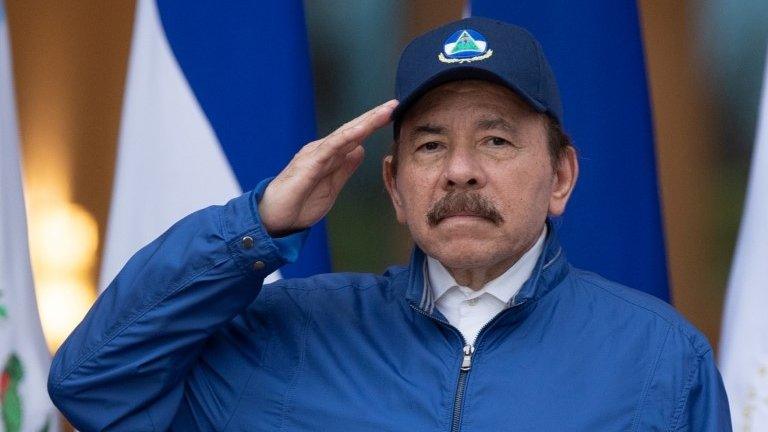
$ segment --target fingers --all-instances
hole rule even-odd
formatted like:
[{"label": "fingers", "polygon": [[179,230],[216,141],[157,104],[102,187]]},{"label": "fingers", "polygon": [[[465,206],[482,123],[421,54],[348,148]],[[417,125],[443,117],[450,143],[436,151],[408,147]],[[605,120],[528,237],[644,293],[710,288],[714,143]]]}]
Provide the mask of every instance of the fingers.
[{"label": "fingers", "polygon": [[278,177],[283,178],[290,178],[292,172],[299,171],[305,174],[297,176],[294,180],[302,184],[304,189],[310,190],[310,185],[322,178],[331,174],[331,178],[336,178],[336,171],[347,173],[341,184],[355,171],[363,156],[363,150],[360,146],[363,140],[377,129],[389,123],[392,112],[397,105],[397,100],[391,100],[372,109],[347,123],[322,140],[309,143],[300,150],[288,166]]},{"label": "fingers", "polygon": [[398,101],[393,99],[386,102],[378,106],[373,108],[354,119],[349,121],[337,129],[332,133],[328,137],[333,136],[367,121],[373,116],[380,113],[384,112],[388,110],[390,115],[392,110],[398,105]]},{"label": "fingers", "polygon": [[[302,226],[308,226],[314,223],[326,213],[347,181],[360,165],[364,156],[364,150],[361,144],[363,140],[376,130],[389,123],[392,112],[397,105],[397,100],[391,100],[359,116],[338,129],[321,141],[315,141],[304,146],[284,169],[269,185],[259,205],[263,223],[270,233],[295,229],[297,223]],[[277,201],[276,196],[282,196],[283,200]]]},{"label": "fingers", "polygon": [[333,157],[335,155],[342,155],[347,153],[356,147],[366,138],[376,130],[389,123],[392,112],[398,103],[396,100],[391,100],[369,111],[347,123],[335,131],[323,140],[316,148],[317,156],[322,159]]}]

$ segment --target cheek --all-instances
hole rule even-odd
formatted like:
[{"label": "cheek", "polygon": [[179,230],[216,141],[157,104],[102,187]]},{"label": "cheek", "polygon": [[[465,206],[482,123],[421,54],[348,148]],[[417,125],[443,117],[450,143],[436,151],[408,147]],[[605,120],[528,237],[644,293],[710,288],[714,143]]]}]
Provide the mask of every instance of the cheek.
[{"label": "cheek", "polygon": [[534,217],[538,219],[545,216],[548,213],[553,190],[553,174],[550,169],[548,169],[541,173],[541,177],[538,178],[538,181],[532,183],[531,198],[531,204],[530,204],[532,212],[535,212]]},{"label": "cheek", "polygon": [[549,166],[542,166],[529,169],[523,169],[510,173],[510,169],[503,173],[497,173],[497,178],[504,178],[503,182],[497,184],[497,189],[504,198],[504,202],[499,204],[511,207],[503,209],[508,212],[518,214],[532,212],[538,213],[543,209],[548,209],[552,189],[553,175]]},{"label": "cheek", "polygon": [[410,223],[415,218],[422,219],[436,198],[433,197],[439,189],[437,180],[434,174],[437,170],[413,170],[413,165],[409,166],[401,165],[398,175],[398,189],[400,192],[401,204],[403,209],[406,213]]}]

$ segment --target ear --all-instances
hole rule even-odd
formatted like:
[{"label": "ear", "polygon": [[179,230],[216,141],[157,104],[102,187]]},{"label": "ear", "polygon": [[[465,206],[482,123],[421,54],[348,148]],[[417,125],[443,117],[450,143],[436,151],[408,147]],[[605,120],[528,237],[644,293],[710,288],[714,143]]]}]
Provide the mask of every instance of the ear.
[{"label": "ear", "polygon": [[402,197],[401,197],[397,188],[397,183],[395,174],[396,170],[393,164],[393,158],[391,154],[384,157],[382,164],[382,170],[383,180],[394,208],[398,222],[404,225],[405,221],[405,214]]},{"label": "ear", "polygon": [[553,182],[549,205],[549,214],[553,216],[558,216],[562,215],[577,181],[579,169],[578,160],[575,148],[569,146],[565,149],[565,153],[560,159],[554,172]]}]

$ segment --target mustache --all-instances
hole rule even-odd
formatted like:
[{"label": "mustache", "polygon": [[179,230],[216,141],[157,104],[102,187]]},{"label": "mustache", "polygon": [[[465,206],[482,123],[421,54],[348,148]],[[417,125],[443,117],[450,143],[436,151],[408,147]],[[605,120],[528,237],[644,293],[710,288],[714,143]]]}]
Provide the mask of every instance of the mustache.
[{"label": "mustache", "polygon": [[432,208],[427,214],[427,219],[430,226],[435,226],[441,222],[445,218],[457,215],[468,215],[485,218],[497,225],[504,221],[502,216],[491,201],[478,193],[469,191],[471,192],[450,192],[444,196],[434,204]]}]

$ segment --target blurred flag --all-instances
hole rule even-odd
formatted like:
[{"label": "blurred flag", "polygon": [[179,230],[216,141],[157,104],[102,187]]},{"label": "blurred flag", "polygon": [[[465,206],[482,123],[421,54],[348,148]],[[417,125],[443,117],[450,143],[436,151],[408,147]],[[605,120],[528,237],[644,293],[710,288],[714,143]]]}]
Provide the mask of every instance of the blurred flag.
[{"label": "blurred flag", "polygon": [[652,125],[646,81],[642,41],[635,0],[589,0],[576,2],[567,0],[516,1],[496,0],[474,0],[471,6],[472,15],[496,18],[529,29],[541,43],[558,80],[564,107],[564,128],[570,134],[580,155],[580,177],[565,215],[560,222],[560,235],[569,259],[573,264],[669,301],[665,247],[659,203]]},{"label": "blurred flag", "polygon": [[24,431],[37,432],[57,430],[57,414],[47,394],[46,385],[50,356],[44,340],[36,304],[27,240],[26,216],[22,188],[18,136],[11,64],[11,50],[4,5],[0,0],[0,412],[0,430],[8,432]]},{"label": "blurred flag", "polygon": [[745,205],[730,277],[724,312],[722,334],[720,344],[720,366],[730,403],[734,431],[768,431],[768,224],[765,219],[768,214],[768,67],[766,67],[756,141],[752,157],[752,164]]},{"label": "blurred flag", "polygon": [[[105,288],[131,255],[186,214],[209,205],[224,202],[252,188],[263,178],[276,175],[299,148],[315,137],[313,92],[303,7],[301,0],[267,2],[213,1],[180,2],[155,0],[138,0],[119,142],[115,180],[99,287]],[[299,262],[281,268],[283,277],[303,276],[330,270],[324,224],[319,222],[313,229]]]}]

